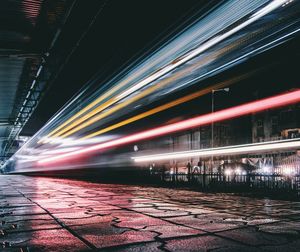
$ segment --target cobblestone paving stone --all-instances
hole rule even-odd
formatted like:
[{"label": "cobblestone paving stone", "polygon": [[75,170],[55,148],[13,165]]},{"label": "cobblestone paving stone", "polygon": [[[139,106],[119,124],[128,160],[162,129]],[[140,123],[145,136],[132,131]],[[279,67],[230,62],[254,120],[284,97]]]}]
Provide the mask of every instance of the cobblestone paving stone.
[{"label": "cobblestone paving stone", "polygon": [[216,194],[196,192],[185,190],[123,185],[101,184],[73,180],[10,175],[12,176],[0,176],[0,251],[16,252],[47,251],[152,251],[300,251],[300,203],[291,201],[249,198],[227,194]]}]

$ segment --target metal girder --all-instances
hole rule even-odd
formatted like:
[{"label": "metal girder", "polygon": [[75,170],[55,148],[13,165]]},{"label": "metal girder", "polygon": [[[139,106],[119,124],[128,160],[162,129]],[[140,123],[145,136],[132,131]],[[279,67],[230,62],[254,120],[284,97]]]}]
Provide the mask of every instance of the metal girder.
[{"label": "metal girder", "polygon": [[[3,153],[8,154],[12,146],[14,141],[18,136],[26,122],[28,121],[35,108],[37,107],[39,101],[42,94],[41,90],[43,90],[45,86],[45,82],[43,81],[39,81],[38,78],[40,76],[36,76],[36,77],[30,88],[22,105],[14,123],[12,128],[8,137],[8,140],[3,150]],[[34,102],[34,104],[27,104],[30,102]],[[37,88],[38,92],[35,92]],[[40,70],[39,73],[41,72]]]},{"label": "metal girder", "polygon": [[56,43],[56,41],[60,34],[62,26],[65,24],[74,6],[77,1],[71,1],[68,5],[64,13],[64,17],[62,17],[62,22],[56,27],[57,31],[52,40],[47,50],[44,54],[38,54],[34,52],[22,52],[19,50],[13,50],[7,49],[0,51],[0,57],[17,58],[25,58],[30,61],[40,61],[34,63],[37,67],[33,69],[29,67],[26,71],[33,71],[31,76],[24,80],[26,82],[27,90],[25,93],[21,93],[19,101],[18,101],[21,106],[16,107],[14,111],[14,116],[15,120],[12,124],[6,144],[2,151],[3,156],[7,157],[10,152],[12,146],[15,139],[17,139],[24,126],[27,122],[38,105],[41,98],[44,94],[49,81],[53,73],[50,62],[51,58],[51,54],[52,50]]},{"label": "metal girder", "polygon": [[18,50],[1,49],[0,52],[0,57],[3,58],[39,58],[41,57],[41,53],[33,52],[26,52]]}]

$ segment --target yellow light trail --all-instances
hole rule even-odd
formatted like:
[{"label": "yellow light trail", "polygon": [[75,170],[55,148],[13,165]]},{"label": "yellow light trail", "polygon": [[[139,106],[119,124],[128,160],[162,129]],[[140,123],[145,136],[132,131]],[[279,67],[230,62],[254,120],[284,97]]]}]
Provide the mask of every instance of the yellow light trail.
[{"label": "yellow light trail", "polygon": [[[51,138],[70,136],[67,131],[70,130],[73,132],[71,134],[79,130],[75,130],[78,128],[82,129],[81,125],[78,125],[81,123],[95,115],[121,99],[120,95],[115,96],[109,100],[102,104],[97,107],[84,116],[79,119],[76,119],[87,111],[92,108],[98,103],[102,101],[110,95],[117,91],[126,84],[122,82],[119,87],[119,85],[110,90],[97,99],[80,111],[73,116],[49,134],[43,139],[40,140],[39,143],[42,142],[46,143],[52,140],[46,138],[53,137]],[[161,81],[155,86],[159,86],[156,88],[150,87],[151,92],[157,89],[165,86],[171,82],[169,81],[175,80],[180,77],[185,73],[192,71],[196,69],[200,66],[211,60],[212,55],[211,57],[206,57],[204,58],[196,64],[188,67],[183,71],[176,73],[172,76]],[[213,55],[218,56],[219,53],[215,52]],[[147,96],[150,92],[145,91]],[[129,80],[132,80],[133,77],[129,77]],[[90,125],[87,121],[87,123],[83,125]],[[141,95],[140,98],[144,97],[145,95]],[[137,100],[133,99],[132,102]],[[101,115],[99,118],[103,118]],[[74,131],[70,129],[74,128]],[[92,119],[93,123],[95,121]],[[106,114],[108,115],[112,113]],[[66,133],[63,135],[61,134]]]},{"label": "yellow light trail", "polygon": [[[56,137],[64,137],[70,135],[68,131],[71,130],[71,134],[79,130],[74,130],[78,128],[83,129],[82,125],[90,125],[89,121],[85,122],[87,123],[80,124],[85,121],[117,102],[121,99],[119,96],[115,96],[104,103],[100,105],[85,115],[77,119],[77,118],[103,100],[113,93],[119,90],[122,87],[116,87],[109,91],[102,96],[97,99],[69,119],[45,137],[45,139],[51,137],[55,138]],[[157,85],[150,88],[141,93],[143,95],[138,95],[134,98],[130,99],[131,102],[137,101],[137,98],[141,98],[149,94],[155,90],[164,86],[168,84],[168,81],[172,80],[176,77],[178,77],[181,73],[177,75],[168,79],[166,79],[166,83],[164,85],[161,81],[160,85]],[[40,140],[40,142],[47,142],[52,140]],[[130,103],[125,102],[121,104],[129,105]],[[124,106],[115,106],[120,109]],[[106,116],[112,113],[104,113]],[[104,118],[100,114],[100,116],[96,118]],[[95,120],[92,118],[91,120],[94,124]],[[112,109],[113,113],[117,110]],[[73,120],[78,119],[75,121]]]},{"label": "yellow light trail", "polygon": [[[95,109],[86,114],[86,115],[75,121],[61,131],[52,136],[53,138],[56,137],[64,138],[88,126],[105,117],[134,102],[150,94],[154,91],[158,89],[162,88],[168,85],[179,78],[183,75],[189,72],[196,70],[200,66],[204,64],[208,61],[210,61],[210,57],[205,57],[200,61],[196,64],[188,67],[182,71],[175,73],[167,78],[162,80],[157,84],[145,90],[133,97],[125,101],[98,115],[96,114],[118,101],[118,97],[114,97],[109,100],[105,103],[99,106]],[[241,78],[245,75],[240,75],[242,76],[234,78],[235,79]],[[86,119],[92,118],[89,120]],[[246,74],[247,76],[250,74]],[[86,122],[83,121],[87,120]]]},{"label": "yellow light trail", "polygon": [[[62,138],[66,137],[100,120],[117,111],[122,108],[123,108],[136,101],[150,94],[154,91],[167,85],[170,81],[175,80],[178,76],[180,74],[173,74],[175,75],[169,78],[170,79],[162,80],[159,85],[156,85],[149,88],[138,94],[127,100],[123,102],[118,104],[110,109],[100,114],[95,116],[89,120],[75,127],[71,130],[60,136]],[[88,113],[86,116],[90,115]]]},{"label": "yellow light trail", "polygon": [[[92,108],[100,102],[102,101],[110,95],[119,90],[121,87],[118,86],[110,90],[106,93],[99,97],[84,108],[78,112],[55,129],[46,136],[45,138],[51,137],[55,135],[55,136],[60,134],[57,133],[56,135],[55,133],[73,121],[86,112],[90,109]],[[42,140],[38,141],[40,142],[44,141]]]},{"label": "yellow light trail", "polygon": [[[95,106],[100,102],[103,101],[103,97],[109,97],[108,93],[112,94],[116,91],[120,90],[125,84],[128,84],[128,80],[123,80],[122,86],[119,84],[113,88],[113,91],[106,93],[98,98],[83,109],[78,112],[47,135],[45,138],[61,136],[64,133],[70,135],[67,131],[71,129],[72,133],[75,128],[83,128],[79,124],[87,119],[104,110],[105,106],[109,106],[119,100],[129,95],[152,82],[160,78],[174,70],[178,67],[186,63],[207,50],[221,42],[248,26],[255,22],[269,13],[275,10],[280,7],[288,1],[286,0],[274,0],[257,11],[242,22],[238,22],[238,24],[225,30],[223,33],[217,36],[213,36],[203,43],[200,43],[196,48],[192,48],[189,52],[185,54],[180,56],[171,63],[166,64],[165,66],[151,73],[151,75],[136,83],[120,94],[116,97],[114,97],[113,101],[105,103],[99,110],[94,110],[95,114],[91,113],[78,120],[77,121],[78,117],[87,112]],[[87,121],[85,125],[90,125]],[[129,79],[133,79],[132,75]],[[72,121],[73,123],[69,125]]]},{"label": "yellow light trail", "polygon": [[65,127],[61,130],[52,136],[53,137],[57,137],[61,136],[66,132],[77,126],[83,122],[107,108],[111,105],[118,101],[118,99],[116,99],[115,97],[111,99],[102,104],[91,111],[85,115],[77,119],[77,120]]},{"label": "yellow light trail", "polygon": [[[182,71],[175,73],[171,76],[167,78],[162,80],[157,84],[145,90],[139,94],[132,98],[126,101],[121,104],[116,105],[117,109],[115,108],[110,109],[112,112],[107,111],[93,118],[91,117],[98,113],[102,111],[109,106],[108,104],[112,105],[115,102],[120,100],[119,95],[112,98],[104,104],[101,105],[92,111],[91,111],[79,120],[78,119],[65,128],[62,129],[62,131],[58,132],[54,135],[52,135],[53,138],[59,136],[62,138],[70,135],[85,127],[86,127],[99,120],[124,107],[122,104],[128,105],[133,102],[144,97],[157,89],[161,88],[169,84],[182,76],[187,73],[196,70],[200,66],[211,60],[211,57],[205,57],[200,61],[196,64],[188,67]],[[83,121],[90,118],[87,122],[83,123]],[[62,133],[66,133],[63,136]],[[68,132],[66,131],[71,130]],[[214,54],[217,55],[217,53]]]},{"label": "yellow light trail", "polygon": [[[59,130],[63,128],[70,123],[92,108],[105,99],[114,93],[118,91],[123,87],[129,82],[133,80],[136,75],[132,75],[132,76],[127,78],[125,83],[125,81],[122,82],[118,85],[109,90],[105,93],[89,104],[84,108],[68,119],[63,123],[56,128],[48,134],[45,138],[46,139],[50,137],[55,137],[61,135],[61,132],[58,132]],[[42,139],[38,142],[48,142],[44,140]],[[80,122],[75,124],[75,126],[79,124]],[[106,105],[108,103],[107,101]],[[98,109],[100,107],[99,105]]]},{"label": "yellow light trail", "polygon": [[225,87],[233,84],[249,76],[249,74],[245,74],[234,78],[230,80],[225,81],[215,85],[196,92],[192,94],[188,95],[165,104],[157,107],[145,112],[115,124],[80,138],[80,140],[88,139],[94,137],[123,126],[136,121],[152,115],[165,110],[181,104],[199,97],[209,93],[214,89],[224,88]]}]

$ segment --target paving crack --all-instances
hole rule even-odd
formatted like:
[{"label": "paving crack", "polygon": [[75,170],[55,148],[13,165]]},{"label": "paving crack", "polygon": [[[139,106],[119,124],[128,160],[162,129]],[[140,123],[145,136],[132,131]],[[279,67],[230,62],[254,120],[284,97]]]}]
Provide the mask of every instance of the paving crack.
[{"label": "paving crack", "polygon": [[70,228],[63,222],[59,219],[55,217],[52,213],[38,203],[34,201],[30,198],[28,197],[17,189],[14,189],[24,197],[42,209],[47,212],[47,214],[53,218],[60,226],[68,231],[68,232],[81,241],[88,247],[94,250],[98,248],[95,246],[87,240],[80,236],[73,230]]}]

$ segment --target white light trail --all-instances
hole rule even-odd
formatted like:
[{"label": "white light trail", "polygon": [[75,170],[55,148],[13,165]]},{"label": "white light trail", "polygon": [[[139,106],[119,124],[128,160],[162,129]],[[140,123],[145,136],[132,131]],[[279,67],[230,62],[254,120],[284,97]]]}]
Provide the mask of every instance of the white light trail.
[{"label": "white light trail", "polygon": [[263,152],[269,152],[279,150],[295,150],[300,148],[300,138],[292,140],[291,139],[287,140],[274,141],[259,143],[240,145],[229,146],[209,149],[203,149],[190,151],[174,152],[168,153],[143,156],[131,157],[136,162],[141,162],[156,161],[172,159],[177,159],[193,157],[210,157],[211,155],[220,156],[232,155],[243,154],[247,154]]},{"label": "white light trail", "polygon": [[174,63],[168,65],[143,80],[125,91],[118,96],[117,97],[118,100],[127,96],[131,94],[140,89],[146,85],[156,80],[171,71],[192,59],[218,43],[239,31],[256,21],[267,14],[278,8],[288,1],[286,0],[274,0],[263,8],[258,11],[252,15],[249,19],[223,34],[213,38],[208,41],[184,56],[179,60]]}]

